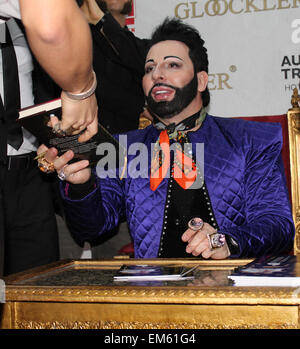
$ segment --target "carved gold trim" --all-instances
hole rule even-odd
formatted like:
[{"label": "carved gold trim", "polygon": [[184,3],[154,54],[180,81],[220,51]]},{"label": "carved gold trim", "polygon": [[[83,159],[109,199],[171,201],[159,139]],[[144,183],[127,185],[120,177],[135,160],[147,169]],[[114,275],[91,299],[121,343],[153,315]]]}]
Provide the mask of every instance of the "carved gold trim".
[{"label": "carved gold trim", "polygon": [[287,114],[288,120],[289,146],[290,155],[291,185],[292,207],[292,212],[295,225],[296,231],[294,246],[294,253],[297,254],[300,252],[300,197],[299,193],[300,183],[300,162],[299,164],[300,158],[300,109],[299,105],[300,97],[296,87],[293,91],[292,99],[291,100],[292,108],[289,109]]},{"label": "carved gold trim", "polygon": [[139,125],[138,127],[139,129],[143,129],[149,126],[150,124],[151,126],[152,121],[142,115],[141,115],[139,119]]},{"label": "carved gold trim", "polygon": [[175,288],[151,287],[145,288],[141,287],[137,288],[132,287],[120,288],[86,287],[82,288],[78,287],[70,287],[66,288],[58,287],[52,288],[38,287],[29,287],[15,288],[8,285],[6,301],[34,301],[38,302],[47,300],[53,302],[97,302],[114,303],[123,302],[137,304],[145,303],[158,304],[168,303],[177,304],[271,304],[294,305],[300,304],[300,295],[296,292],[294,288],[274,287],[270,288],[256,287],[249,288],[237,287],[217,287],[201,288],[197,287]]},{"label": "carved gold trim", "polygon": [[27,321],[24,320],[16,322],[16,328],[19,329],[276,329],[295,329],[298,327],[293,323],[286,323],[279,325],[277,323],[265,325],[255,324],[245,324],[241,325],[233,322],[230,324],[216,325],[212,323],[191,324],[186,322],[182,323],[153,323],[147,323],[135,321],[134,322],[114,321],[73,321],[75,322],[67,321],[42,322],[40,321]]}]

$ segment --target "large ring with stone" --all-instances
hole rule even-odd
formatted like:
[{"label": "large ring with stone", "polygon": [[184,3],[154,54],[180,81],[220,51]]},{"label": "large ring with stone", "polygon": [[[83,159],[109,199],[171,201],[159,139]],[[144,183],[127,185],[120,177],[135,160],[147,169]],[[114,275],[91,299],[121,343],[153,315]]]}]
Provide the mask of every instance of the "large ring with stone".
[{"label": "large ring with stone", "polygon": [[62,136],[66,136],[67,134],[68,133],[64,130],[62,130],[60,126],[61,126],[61,122],[58,122],[53,126],[52,131],[52,132],[58,135]]},{"label": "large ring with stone", "polygon": [[52,132],[60,136],[64,136],[63,137],[67,136],[71,136],[76,129],[74,127],[70,126],[68,129],[64,130],[61,129],[61,122],[57,122],[52,128]]},{"label": "large ring with stone", "polygon": [[52,173],[55,171],[54,165],[53,162],[49,162],[45,157],[45,155],[44,155],[39,158],[38,159],[38,168],[43,172],[47,174]]},{"label": "large ring with stone", "polygon": [[223,246],[224,246],[225,242],[225,235],[217,232],[211,234],[207,234],[207,237],[209,242],[210,248],[211,250],[219,248]]},{"label": "large ring with stone", "polygon": [[188,227],[193,230],[196,231],[201,230],[203,227],[204,223],[202,219],[197,217],[195,217],[191,219],[188,223]]},{"label": "large ring with stone", "polygon": [[64,171],[64,166],[57,174],[58,178],[62,181],[66,180],[67,176]]}]

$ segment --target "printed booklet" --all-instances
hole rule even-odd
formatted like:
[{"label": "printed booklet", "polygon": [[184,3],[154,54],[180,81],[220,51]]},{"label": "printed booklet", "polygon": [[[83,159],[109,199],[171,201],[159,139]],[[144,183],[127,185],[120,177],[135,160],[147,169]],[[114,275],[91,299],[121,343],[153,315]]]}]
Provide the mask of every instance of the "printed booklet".
[{"label": "printed booklet", "polygon": [[[72,150],[75,154],[74,160],[77,161],[84,159],[88,159],[91,165],[95,165],[99,160],[107,156],[107,151],[113,149],[114,168],[115,167],[123,168],[127,162],[127,157],[126,150],[110,132],[99,123],[98,124],[98,133],[85,143],[78,142],[78,135],[71,135],[67,136],[55,134],[49,124],[50,118],[52,115],[61,120],[62,108],[61,99],[59,98],[38,104],[19,110],[19,117],[16,121],[31,133],[43,144],[49,147],[55,147],[60,155],[69,150]],[[98,146],[101,145],[107,145],[107,148],[103,147],[103,152],[99,150]]]},{"label": "printed booklet", "polygon": [[149,265],[141,264],[139,265],[123,265],[118,271],[114,277],[114,281],[179,281],[181,280],[194,279],[193,272],[198,266],[188,268],[180,266]]},{"label": "printed booklet", "polygon": [[300,261],[299,257],[291,255],[285,255],[287,256],[265,257],[259,258],[244,266],[235,269],[228,277],[229,279],[233,280],[235,286],[269,286],[296,287],[300,286]]}]

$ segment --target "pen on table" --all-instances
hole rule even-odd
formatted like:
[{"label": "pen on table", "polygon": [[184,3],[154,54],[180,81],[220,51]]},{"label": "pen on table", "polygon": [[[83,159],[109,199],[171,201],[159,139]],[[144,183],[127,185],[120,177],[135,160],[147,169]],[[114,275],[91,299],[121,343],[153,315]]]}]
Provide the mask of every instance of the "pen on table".
[{"label": "pen on table", "polygon": [[181,276],[185,276],[187,274],[191,272],[197,268],[198,268],[198,265],[195,266],[189,269],[182,274],[181,275]]}]

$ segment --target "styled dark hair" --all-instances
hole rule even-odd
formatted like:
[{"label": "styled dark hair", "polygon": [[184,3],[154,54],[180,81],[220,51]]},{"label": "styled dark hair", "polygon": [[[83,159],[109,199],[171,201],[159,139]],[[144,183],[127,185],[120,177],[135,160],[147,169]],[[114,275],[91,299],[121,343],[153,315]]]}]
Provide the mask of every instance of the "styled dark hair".
[{"label": "styled dark hair", "polygon": [[[131,13],[132,7],[133,5],[132,0],[128,0],[124,5],[124,6],[121,12],[120,13],[124,15],[129,15]],[[108,10],[106,2],[103,0],[96,0],[97,3],[99,7],[104,13],[108,12]]]},{"label": "styled dark hair", "polygon": [[[149,49],[154,45],[162,41],[171,40],[179,41],[185,44],[189,49],[189,55],[193,63],[194,67],[195,73],[202,71],[208,72],[208,59],[207,50],[204,46],[204,41],[201,37],[199,33],[194,27],[187,24],[176,18],[171,18],[171,19],[167,17],[154,31],[149,42]],[[210,96],[208,88],[206,87],[205,91],[202,92],[202,99],[204,107],[208,105],[210,101]]]},{"label": "styled dark hair", "polygon": [[80,8],[83,4],[83,0],[76,0],[77,3]]}]

